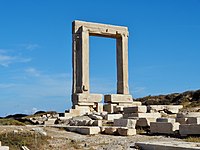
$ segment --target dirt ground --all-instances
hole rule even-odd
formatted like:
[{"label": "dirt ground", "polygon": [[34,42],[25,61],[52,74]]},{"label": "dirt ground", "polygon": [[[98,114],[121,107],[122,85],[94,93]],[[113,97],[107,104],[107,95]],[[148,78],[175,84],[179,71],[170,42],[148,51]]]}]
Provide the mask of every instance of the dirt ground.
[{"label": "dirt ground", "polygon": [[[144,135],[126,136],[122,136],[106,135],[102,134],[94,135],[82,135],[77,133],[69,132],[65,130],[62,128],[46,127],[30,126],[0,126],[0,133],[13,132],[29,132],[35,128],[39,128],[46,132],[48,137],[50,137],[46,140],[49,142],[45,143],[45,141],[39,149],[35,145],[35,149],[54,150],[114,150],[126,150],[131,149],[130,146],[132,147],[133,146],[135,142],[144,141],[182,141],[182,139],[175,138],[164,136],[154,136]],[[37,141],[38,144],[41,141]]]}]

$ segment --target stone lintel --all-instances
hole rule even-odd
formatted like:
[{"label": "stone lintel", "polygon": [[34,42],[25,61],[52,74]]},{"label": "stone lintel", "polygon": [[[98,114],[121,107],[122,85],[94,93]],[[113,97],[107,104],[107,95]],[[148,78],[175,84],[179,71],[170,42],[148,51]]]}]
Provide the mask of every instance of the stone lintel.
[{"label": "stone lintel", "polygon": [[78,32],[79,28],[83,26],[86,28],[88,28],[88,30],[91,36],[101,36],[105,37],[118,38],[118,37],[123,35],[128,36],[128,28],[123,26],[110,25],[97,23],[87,22],[75,20],[76,21],[73,21],[72,25],[73,27],[72,32],[73,34]]},{"label": "stone lintel", "polygon": [[102,99],[103,95],[101,94],[89,94],[85,93],[87,94],[80,93],[76,93],[78,94],[73,94],[72,96],[73,102],[78,104],[79,103],[98,103],[102,101]]},{"label": "stone lintel", "polygon": [[104,95],[104,102],[107,103],[118,103],[122,102],[123,103],[124,102],[125,103],[129,102],[127,103],[132,103],[133,101],[132,96],[131,95],[119,94],[111,94],[107,95]]}]

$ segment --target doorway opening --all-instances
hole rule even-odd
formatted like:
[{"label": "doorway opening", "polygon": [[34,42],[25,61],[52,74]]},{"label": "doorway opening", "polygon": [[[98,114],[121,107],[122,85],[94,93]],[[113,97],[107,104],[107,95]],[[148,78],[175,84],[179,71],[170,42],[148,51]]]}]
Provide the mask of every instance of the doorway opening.
[{"label": "doorway opening", "polygon": [[90,73],[90,79],[91,93],[99,93],[104,94],[115,93],[117,89],[116,90],[117,82],[117,75],[116,50],[116,39],[112,38],[107,38],[95,36],[89,36],[89,46],[90,52],[89,56],[90,62],[89,66],[90,70],[89,75]]}]

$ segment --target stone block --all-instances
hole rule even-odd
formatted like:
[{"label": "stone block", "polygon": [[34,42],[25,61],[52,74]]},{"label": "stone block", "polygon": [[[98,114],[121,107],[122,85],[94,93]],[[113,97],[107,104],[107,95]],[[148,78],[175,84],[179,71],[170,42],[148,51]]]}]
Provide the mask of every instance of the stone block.
[{"label": "stone block", "polygon": [[54,118],[50,118],[46,121],[44,121],[44,125],[54,125],[56,120],[58,119]]},{"label": "stone block", "polygon": [[188,124],[200,124],[200,117],[189,117],[186,122]]},{"label": "stone block", "polygon": [[97,120],[102,120],[104,118],[102,116],[93,114],[91,114],[88,116],[92,119]]},{"label": "stone block", "polygon": [[177,130],[179,130],[179,125],[181,124],[177,123],[161,122],[151,122],[150,125],[150,132],[154,134],[158,133],[159,134],[175,134],[173,133]]},{"label": "stone block", "polygon": [[200,124],[181,124],[179,128],[179,132],[181,136],[194,135],[200,135]]},{"label": "stone block", "polygon": [[157,117],[156,122],[168,122],[175,123],[176,121],[176,119],[174,118],[158,118]]},{"label": "stone block", "polygon": [[65,113],[59,113],[59,117],[64,117],[65,115]]},{"label": "stone block", "polygon": [[119,94],[111,94],[107,95],[104,95],[104,102],[107,103],[118,103],[122,102],[123,104],[123,102],[128,103],[132,103],[133,101],[132,96],[131,95]]},{"label": "stone block", "polygon": [[128,103],[124,102],[117,103],[118,105],[123,106],[129,107],[136,106],[141,106],[143,104],[139,101],[135,101],[131,102],[126,102]]},{"label": "stone block", "polygon": [[7,146],[0,146],[0,150],[9,150],[9,147]]},{"label": "stone block", "polygon": [[95,125],[94,124],[95,120],[89,120],[88,122],[88,126],[97,126]]},{"label": "stone block", "polygon": [[124,127],[135,128],[137,120],[131,119],[114,119],[114,126]]},{"label": "stone block", "polygon": [[200,112],[189,112],[185,113],[179,113],[177,114],[177,118],[182,118],[195,117],[200,117]]},{"label": "stone block", "polygon": [[118,105],[114,106],[114,113],[122,113],[124,111],[123,108],[126,107],[141,106],[141,102],[133,101],[135,102],[129,103],[118,103]]},{"label": "stone block", "polygon": [[167,114],[167,116],[165,117],[172,118],[176,118],[177,116],[177,114]]},{"label": "stone block", "polygon": [[77,116],[81,115],[81,110],[75,109],[70,109],[69,113],[73,116]]},{"label": "stone block", "polygon": [[96,103],[96,111],[100,113],[103,112],[103,103]]},{"label": "stone block", "polygon": [[[161,115],[161,117],[168,117],[168,114],[164,111],[159,111],[159,112]],[[156,112],[152,111],[151,110],[151,114],[153,112],[154,113]]]},{"label": "stone block", "polygon": [[110,104],[105,104],[104,103],[103,110],[109,113],[114,113],[114,106],[117,106],[117,104],[113,104],[109,103]]},{"label": "stone block", "polygon": [[[58,117],[63,120],[69,119],[77,115],[71,114],[71,113],[66,113],[64,114],[64,117]],[[77,116],[78,116],[78,115]]]},{"label": "stone block", "polygon": [[149,127],[150,126],[150,122],[156,122],[156,119],[158,118],[138,118],[136,125],[138,127]]},{"label": "stone block", "polygon": [[143,118],[160,118],[161,116],[161,114],[159,113],[133,113],[131,114],[124,114],[123,117],[126,118],[132,118],[136,117]]},{"label": "stone block", "polygon": [[92,134],[99,134],[100,132],[100,127],[88,127],[74,126],[68,126],[64,128],[66,128],[66,129],[72,132],[77,132],[81,134],[91,135]]},{"label": "stone block", "polygon": [[88,126],[90,121],[91,120],[84,120],[80,121],[82,120],[77,120],[78,124],[76,125],[81,126]]},{"label": "stone block", "polygon": [[147,107],[148,112],[157,112],[161,111],[165,109],[165,107],[164,106],[166,105],[150,105],[148,106]]},{"label": "stone block", "polygon": [[151,105],[147,106],[147,108],[148,112],[159,112],[163,110],[165,110],[165,112],[170,113],[178,113],[181,108],[183,108],[183,106],[181,105]]},{"label": "stone block", "polygon": [[73,102],[74,104],[78,104],[79,102],[82,103],[80,102],[86,103],[90,103],[88,102],[93,103],[100,103],[102,100],[103,95],[101,94],[87,94],[83,93],[85,94],[81,93],[76,93],[78,94],[73,94],[72,96]]},{"label": "stone block", "polygon": [[105,127],[104,129],[104,133],[107,134],[112,135],[117,134],[117,131],[118,127]]},{"label": "stone block", "polygon": [[176,114],[174,113],[179,113],[179,110],[183,108],[183,105],[166,105],[165,108],[169,113],[173,113]]},{"label": "stone block", "polygon": [[181,124],[187,124],[187,119],[189,118],[176,118],[176,122],[179,122]]},{"label": "stone block", "polygon": [[76,103],[76,105],[81,106],[88,106],[95,107],[95,103],[93,102],[80,102]]},{"label": "stone block", "polygon": [[114,111],[113,109],[114,113],[122,113],[123,112],[123,108],[126,106],[120,106],[118,105],[113,107]]},{"label": "stone block", "polygon": [[[85,124],[86,123],[82,121],[84,120],[70,120],[69,123],[70,126],[84,126]],[[88,120],[88,122],[89,122],[89,121]]]},{"label": "stone block", "polygon": [[105,119],[108,113],[108,112],[105,111],[99,114],[104,118],[102,119]]},{"label": "stone block", "polygon": [[91,125],[96,126],[102,126],[102,120],[94,120],[93,124]]},{"label": "stone block", "polygon": [[115,120],[113,119],[119,119],[123,117],[123,115],[121,114],[107,114],[106,116],[106,120],[113,121]]},{"label": "stone block", "polygon": [[129,136],[136,135],[136,129],[130,128],[118,128],[117,131],[119,135],[125,136]]},{"label": "stone block", "polygon": [[58,118],[59,117],[59,113],[55,113],[57,114],[53,114],[52,117],[54,118]]},{"label": "stone block", "polygon": [[200,149],[200,143],[187,142],[179,141],[172,141],[168,142],[156,141],[152,142],[152,141],[150,142],[136,142],[135,145],[137,147],[140,149],[145,150],[195,150]]},{"label": "stone block", "polygon": [[77,127],[76,132],[87,135],[92,135],[101,133],[100,132],[100,127]]},{"label": "stone block", "polygon": [[75,105],[74,108],[69,110],[69,113],[73,115],[74,116],[78,116],[83,115],[90,112],[90,107],[88,106],[81,106]]},{"label": "stone block", "polygon": [[101,133],[105,133],[105,128],[107,128],[107,126],[100,126],[100,131]]},{"label": "stone block", "polygon": [[125,114],[138,113],[146,113],[147,111],[147,107],[145,106],[135,106],[131,107],[124,107],[124,109],[123,109]]},{"label": "stone block", "polygon": [[52,116],[51,114],[46,114],[46,115],[48,118]]}]

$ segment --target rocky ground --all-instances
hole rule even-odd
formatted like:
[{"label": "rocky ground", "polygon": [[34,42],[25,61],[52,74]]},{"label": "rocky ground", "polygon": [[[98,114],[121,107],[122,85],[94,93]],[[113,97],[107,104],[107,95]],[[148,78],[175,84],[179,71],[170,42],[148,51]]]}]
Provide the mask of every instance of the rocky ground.
[{"label": "rocky ground", "polygon": [[[161,136],[138,135],[132,136],[125,136],[127,137],[122,136],[106,135],[101,134],[95,135],[82,135],[77,133],[69,132],[65,130],[62,128],[31,126],[0,126],[1,135],[3,135],[4,139],[6,138],[6,134],[4,133],[12,133],[16,135],[18,134],[24,136],[20,138],[27,138],[21,133],[30,133],[30,132],[34,133],[38,133],[42,136],[48,137],[44,139],[39,139],[37,134],[32,142],[31,145],[26,145],[26,143],[22,143],[30,149],[33,150],[65,150],[63,149],[72,150],[78,150],[76,149],[83,150],[114,150],[112,149],[119,150],[123,150],[132,149],[129,147],[133,147],[133,146],[135,142],[144,141],[178,141],[184,141],[181,139],[171,137]],[[18,144],[18,147],[14,147],[9,145],[11,150],[13,149],[15,150],[20,149],[21,144]],[[3,142],[2,140],[2,145],[7,145],[6,140],[4,140]],[[9,144],[13,144],[12,142]],[[20,140],[23,141],[22,139]]]}]

